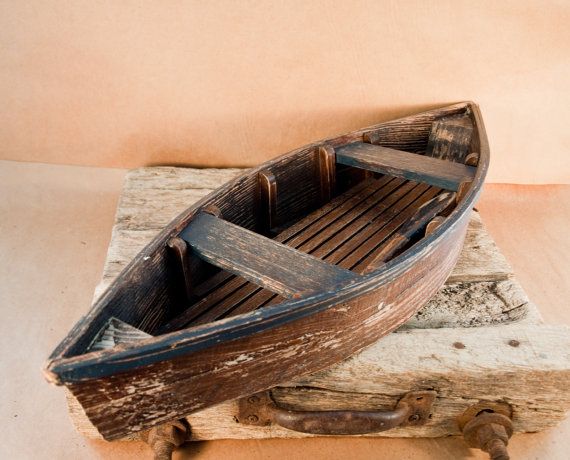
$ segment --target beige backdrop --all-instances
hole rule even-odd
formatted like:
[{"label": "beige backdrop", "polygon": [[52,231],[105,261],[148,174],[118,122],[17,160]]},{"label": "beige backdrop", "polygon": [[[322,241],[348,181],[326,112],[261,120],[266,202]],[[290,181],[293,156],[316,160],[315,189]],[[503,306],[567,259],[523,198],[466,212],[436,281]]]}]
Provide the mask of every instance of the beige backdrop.
[{"label": "beige backdrop", "polygon": [[397,116],[470,98],[481,104],[493,152],[490,181],[539,183],[570,183],[570,2],[494,1],[373,1],[197,2],[169,1],[3,1],[0,5],[0,81],[2,108],[0,115],[0,159],[121,167],[173,163],[218,166],[252,165],[313,140]]}]

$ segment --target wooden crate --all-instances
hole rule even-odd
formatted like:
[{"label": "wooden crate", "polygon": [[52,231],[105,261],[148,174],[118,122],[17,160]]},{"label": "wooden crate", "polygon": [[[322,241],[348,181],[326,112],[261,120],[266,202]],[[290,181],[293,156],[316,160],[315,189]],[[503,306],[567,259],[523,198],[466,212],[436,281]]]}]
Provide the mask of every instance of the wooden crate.
[{"label": "wooden crate", "polygon": [[[487,233],[478,214],[474,210],[460,260],[443,288],[424,308],[401,328],[362,352],[329,369],[288,382],[272,390],[273,398],[280,404],[297,410],[364,409],[391,409],[402,395],[412,390],[433,389],[438,393],[430,421],[423,426],[399,428],[366,436],[433,437],[460,434],[456,418],[471,406],[480,403],[491,405],[504,404],[511,407],[515,432],[538,431],[561,422],[570,405],[570,328],[543,324],[538,309],[529,301],[505,259]],[[138,169],[128,172],[119,205],[102,281],[96,290],[95,297],[101,294],[122,269],[169,221],[193,203],[242,171],[238,169],[202,169],[155,167]],[[237,422],[238,401],[230,401],[190,415],[187,419],[192,428],[192,440],[311,436],[275,426],[252,426]],[[92,438],[101,438],[73,397],[68,397],[70,412],[78,431]]]}]

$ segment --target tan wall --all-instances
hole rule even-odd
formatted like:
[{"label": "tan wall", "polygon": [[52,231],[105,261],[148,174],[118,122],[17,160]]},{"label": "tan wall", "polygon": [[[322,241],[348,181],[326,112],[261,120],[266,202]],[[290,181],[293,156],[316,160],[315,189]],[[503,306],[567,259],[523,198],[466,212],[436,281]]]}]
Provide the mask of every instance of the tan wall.
[{"label": "tan wall", "polygon": [[570,182],[570,3],[518,1],[364,2],[247,2],[38,1],[0,3],[0,94],[0,159],[125,167],[165,163],[204,165],[252,165],[313,140],[397,116],[459,100],[472,99],[481,105],[492,147],[491,181],[518,182]]}]

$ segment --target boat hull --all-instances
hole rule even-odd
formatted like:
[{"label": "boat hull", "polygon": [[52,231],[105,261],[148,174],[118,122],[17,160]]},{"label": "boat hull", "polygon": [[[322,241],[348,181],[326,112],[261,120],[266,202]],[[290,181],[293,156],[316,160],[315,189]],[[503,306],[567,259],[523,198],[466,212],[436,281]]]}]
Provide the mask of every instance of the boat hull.
[{"label": "boat hull", "polygon": [[[254,185],[253,177],[263,168],[271,167],[274,172],[287,168],[291,159],[313,150],[323,143],[316,143],[268,163],[225,186],[187,211],[168,227],[136,258],[82,322],[78,324],[53,354],[46,370],[47,379],[54,383],[66,385],[81,405],[89,419],[106,440],[119,439],[221,402],[259,392],[303,374],[316,372],[347,358],[392,331],[418,311],[443,284],[453,268],[461,250],[471,210],[480,192],[488,164],[488,146],[479,110],[474,104],[465,103],[413,116],[324,141],[334,147],[367,137],[380,136],[389,146],[414,151],[424,147],[431,123],[441,117],[464,113],[471,115],[475,128],[473,149],[480,152],[479,164],[472,185],[445,223],[410,249],[374,272],[360,277],[357,282],[338,291],[323,292],[199,326],[148,339],[135,346],[118,346],[110,350],[81,354],[94,332],[100,330],[106,318],[118,311],[122,320],[150,333],[169,313],[160,307],[169,292],[161,291],[153,297],[145,297],[145,291],[133,290],[143,276],[154,277],[144,285],[168,284],[168,273],[154,273],[153,266],[160,265],[166,239],[179,233],[192,219],[198,209],[209,204],[219,205],[225,218],[249,229],[255,223],[248,220],[254,203],[240,199],[236,202],[235,196],[249,196]],[[137,312],[122,307],[133,295],[137,296]],[[291,198],[287,212],[293,212],[300,204]]]},{"label": "boat hull", "polygon": [[418,262],[363,294],[313,314],[267,330],[193,353],[162,361],[127,372],[69,385],[69,389],[81,404],[90,420],[98,429],[105,439],[112,440],[215,404],[220,401],[243,397],[275,386],[276,382],[285,382],[297,376],[327,368],[375,342],[411,317],[441,287],[453,268],[461,250],[469,215],[467,213],[457,224],[455,229],[441,238],[424,254],[418,254]]}]

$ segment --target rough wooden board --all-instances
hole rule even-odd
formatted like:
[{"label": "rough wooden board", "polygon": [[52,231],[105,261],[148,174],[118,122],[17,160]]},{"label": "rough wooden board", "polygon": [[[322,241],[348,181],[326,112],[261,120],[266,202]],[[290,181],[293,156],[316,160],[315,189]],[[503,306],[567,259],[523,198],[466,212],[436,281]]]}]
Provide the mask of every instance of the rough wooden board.
[{"label": "rough wooden board", "polygon": [[474,210],[469,224],[464,244],[464,248],[453,271],[447,281],[450,284],[461,282],[492,281],[506,280],[514,276],[512,268],[497,247],[495,243],[486,230],[479,213]]},{"label": "rough wooden board", "polygon": [[430,185],[457,192],[462,181],[473,180],[476,168],[462,164],[428,156],[411,153],[371,144],[358,142],[347,145],[336,150],[336,157],[338,163],[416,181],[426,183]]},{"label": "rough wooden board", "polygon": [[458,117],[451,117],[435,121],[432,126],[429,137],[428,144],[426,151],[426,156],[449,160],[464,163],[469,151],[473,130],[473,126],[469,118],[464,116]]},{"label": "rough wooden board", "polygon": [[415,315],[402,326],[399,330],[423,328],[473,327],[504,324],[514,322],[530,324],[541,324],[542,319],[536,306],[531,303],[517,280],[513,279],[449,284],[445,286]]},{"label": "rough wooden board", "polygon": [[228,222],[204,212],[199,215],[181,232],[180,237],[187,242],[200,257],[215,265],[222,267],[254,283],[279,294],[293,297],[302,293],[317,292],[324,286],[336,286],[354,279],[358,276],[343,268],[330,264],[310,255]]},{"label": "rough wooden board", "polygon": [[[243,171],[239,169],[201,169],[166,167],[132,169],[126,176],[124,189],[118,207],[114,229],[105,264],[102,281],[95,291],[96,299],[109,284],[141,249],[171,220],[197,200]],[[476,287],[462,284],[470,282],[499,282],[513,277],[513,271],[486,231],[478,213],[474,212],[467,233],[464,248],[457,264],[447,282],[464,288],[454,287],[453,301],[444,302],[437,315],[422,314],[411,320],[414,327],[448,327],[462,325],[474,326],[521,320],[536,321],[541,318],[535,306],[528,302],[523,305],[508,301],[518,296],[510,296],[505,304],[495,290],[487,291],[487,285]],[[478,322],[473,309],[465,306],[472,300],[474,288],[486,293],[486,299],[492,307],[486,313],[493,316],[481,316]],[[510,289],[520,290],[520,297],[524,297],[524,293],[516,283]]]},{"label": "rough wooden board", "polygon": [[[439,393],[430,422],[424,426],[396,429],[369,436],[410,437],[435,437],[459,434],[456,419],[468,406],[483,401],[508,403],[513,408],[513,424],[516,432],[529,432],[542,430],[561,422],[570,406],[570,329],[565,326],[517,325],[465,329],[413,330],[389,335],[364,351],[343,362],[324,371],[301,378],[273,390],[274,398],[281,404],[291,409],[306,410],[392,408],[402,394],[412,390],[433,389]],[[230,401],[186,417],[192,427],[192,440],[239,438],[300,437],[307,435],[276,427],[252,427],[236,422],[237,401]],[[100,437],[76,403],[69,408],[78,430],[89,437]]]}]

